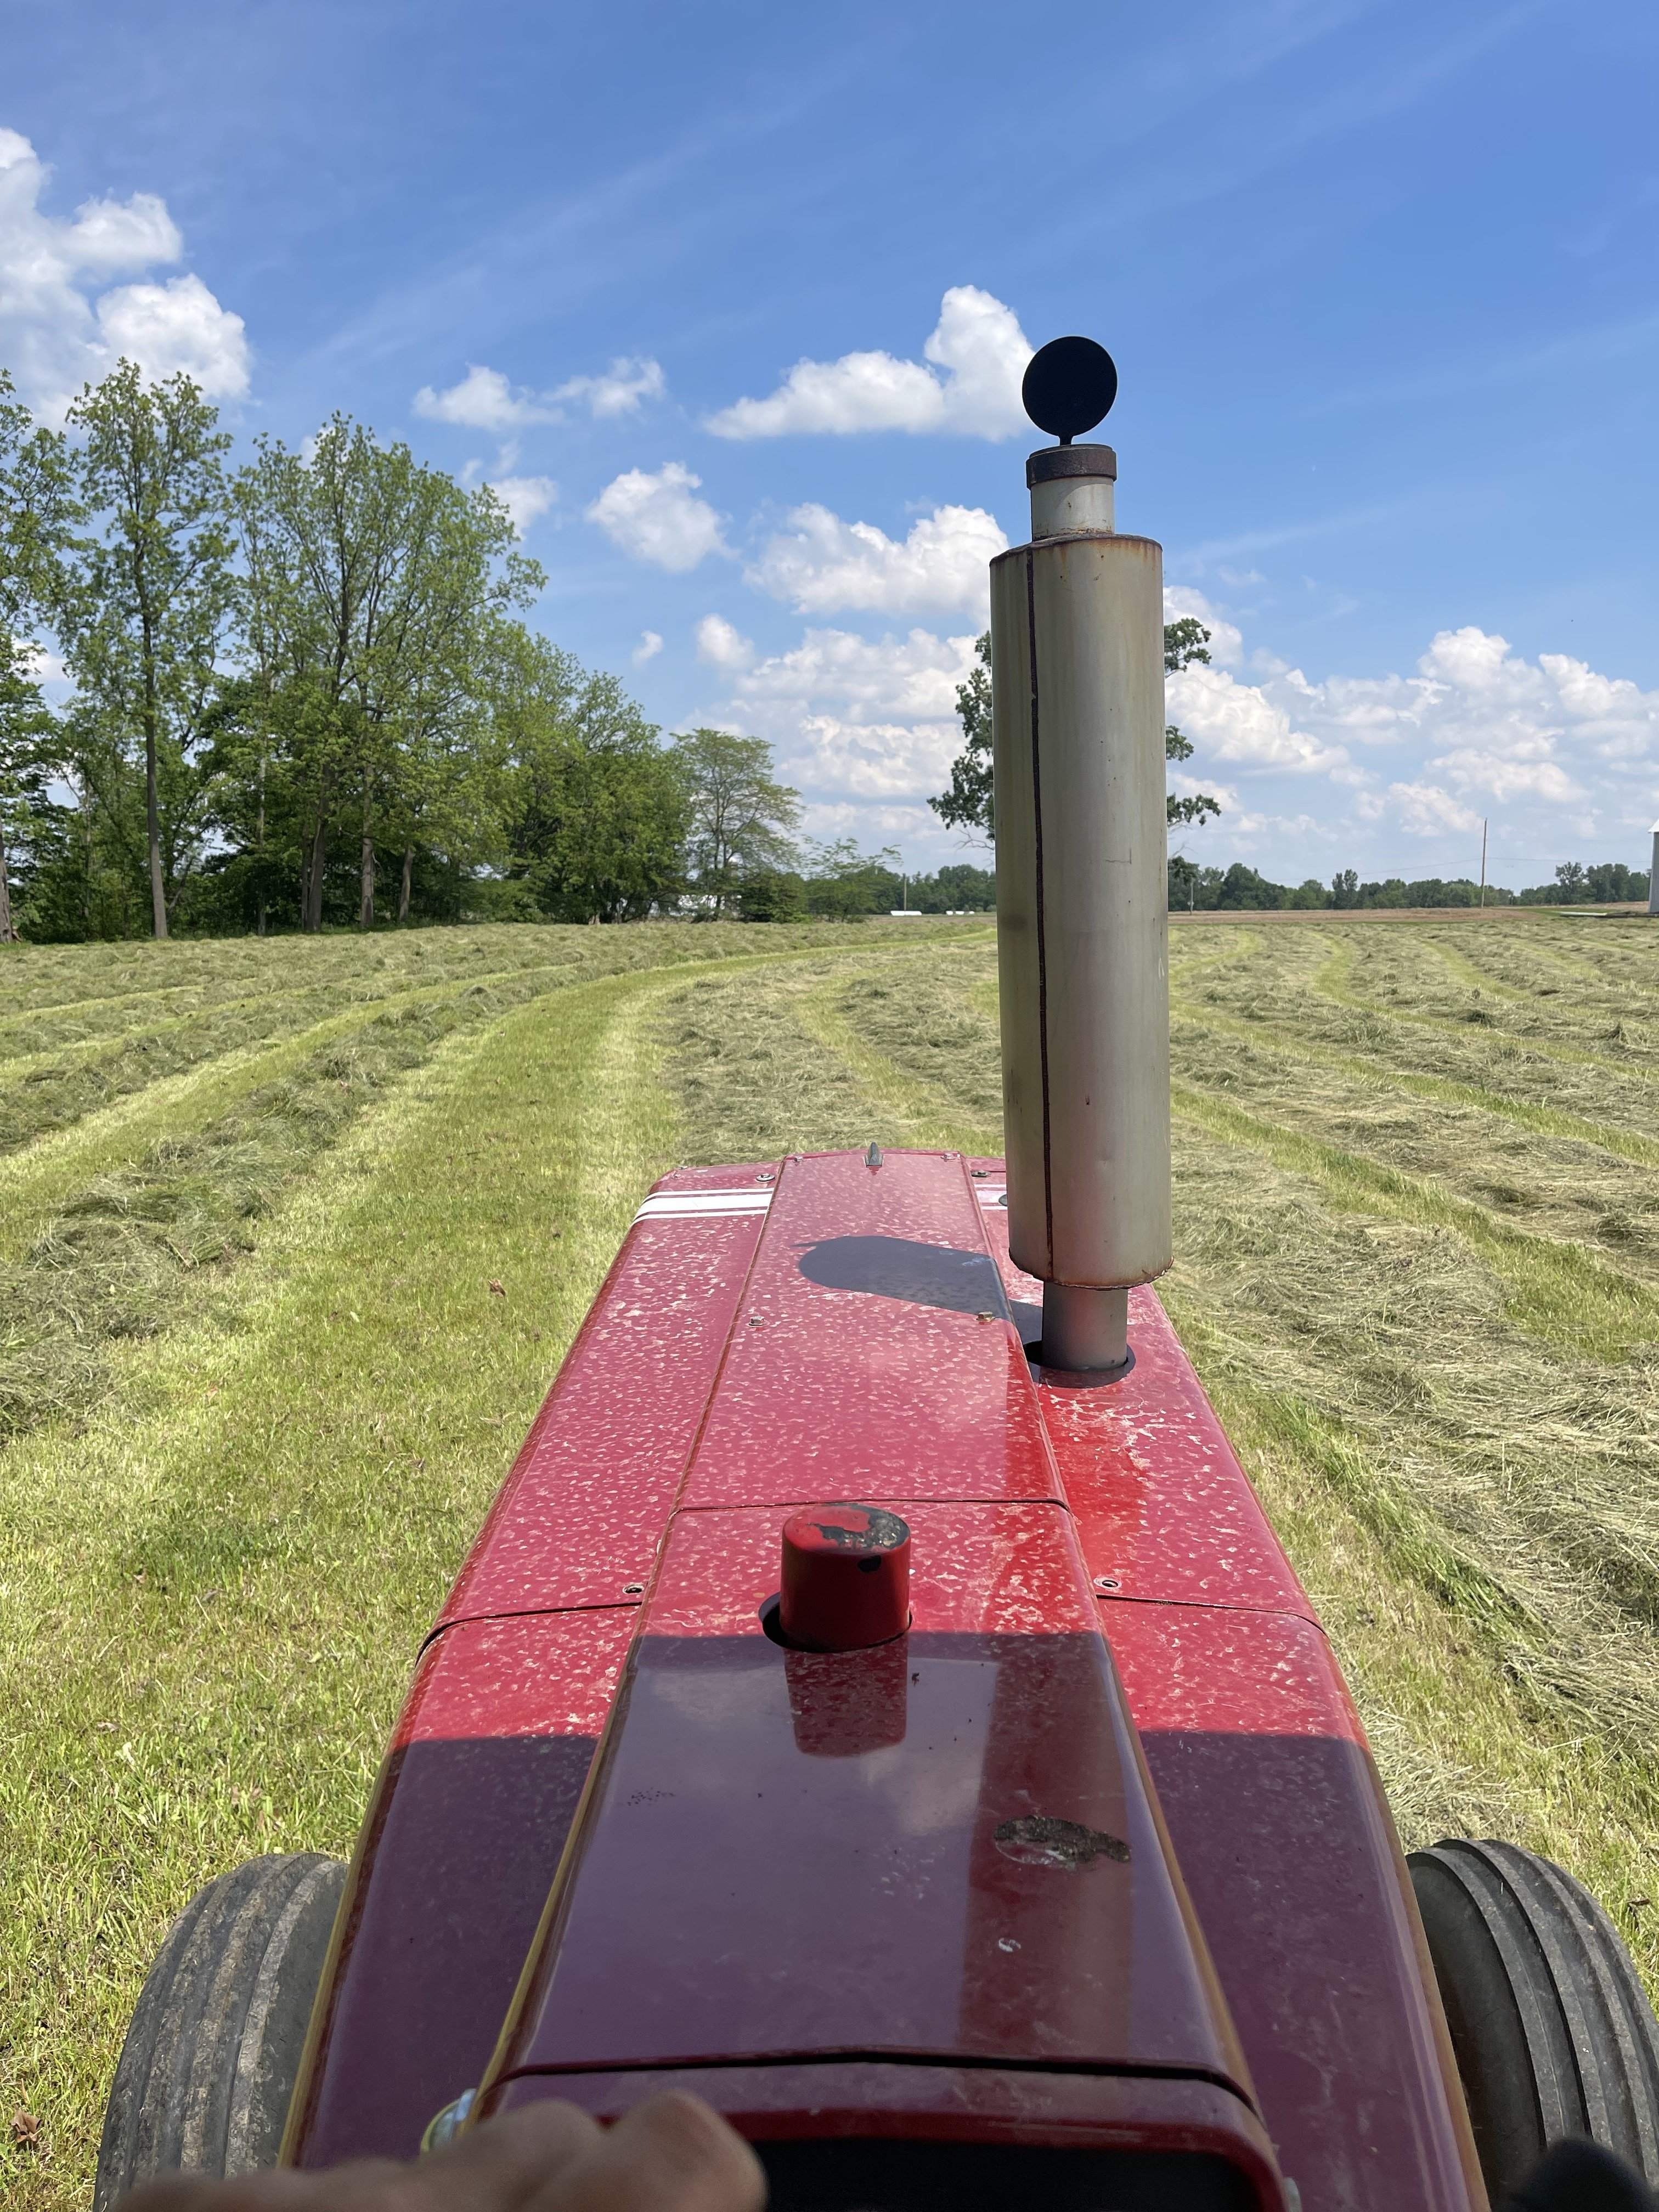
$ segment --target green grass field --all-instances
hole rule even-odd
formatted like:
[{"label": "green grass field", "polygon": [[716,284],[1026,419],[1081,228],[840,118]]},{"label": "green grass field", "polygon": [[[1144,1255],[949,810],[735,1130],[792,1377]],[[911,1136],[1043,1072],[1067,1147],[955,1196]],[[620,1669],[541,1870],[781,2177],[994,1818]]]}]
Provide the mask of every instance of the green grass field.
[{"label": "green grass field", "polygon": [[[262,1849],[348,1850],[417,1644],[648,1182],[669,1165],[849,1144],[1000,1146],[994,936],[984,924],[483,928],[347,939],[0,951],[0,2097],[39,2119],[39,2142],[0,2146],[9,2204],[82,2205],[125,2017],[170,1917],[205,1878]],[[1165,1299],[1349,1670],[1408,1845],[1447,1832],[1504,1834],[1562,1859],[1603,1896],[1650,1972],[1659,1964],[1659,933],[1535,911],[1455,920],[1271,916],[1172,928],[1178,1261]]]}]

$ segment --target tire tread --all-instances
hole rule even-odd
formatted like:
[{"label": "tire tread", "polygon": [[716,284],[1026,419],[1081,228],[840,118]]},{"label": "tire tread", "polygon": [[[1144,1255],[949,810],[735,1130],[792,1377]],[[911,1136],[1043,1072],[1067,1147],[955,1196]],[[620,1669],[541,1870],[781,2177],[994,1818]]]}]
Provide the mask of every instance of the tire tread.
[{"label": "tire tread", "polygon": [[246,1862],[199,1891],[170,1928],[136,2006],[109,2094],[94,2192],[94,2212],[105,2212],[125,2190],[154,2175],[184,2171],[228,2176],[274,2163],[315,1990],[344,1881],[344,1863],[307,1853],[274,1854]]},{"label": "tire tread", "polygon": [[1486,2180],[1494,2198],[1516,2185],[1553,2143],[1584,2137],[1611,2149],[1651,2183],[1659,2183],[1659,2025],[1627,1951],[1607,1915],[1580,1882],[1555,1863],[1504,1842],[1446,1839],[1408,1859],[1448,2014]]}]

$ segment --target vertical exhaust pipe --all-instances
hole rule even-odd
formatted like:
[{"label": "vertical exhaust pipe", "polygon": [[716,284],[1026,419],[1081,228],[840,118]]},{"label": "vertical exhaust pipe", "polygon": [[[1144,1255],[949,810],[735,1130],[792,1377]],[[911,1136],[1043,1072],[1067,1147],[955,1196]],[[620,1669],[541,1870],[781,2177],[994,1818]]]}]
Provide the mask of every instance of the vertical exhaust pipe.
[{"label": "vertical exhaust pipe", "polygon": [[1116,372],[1103,348],[1074,337],[1043,347],[1028,368],[1024,396],[1031,419],[1062,441],[1029,458],[1032,539],[991,562],[994,793],[1001,1032],[1011,1252],[1017,1264],[1044,1283],[1042,1363],[1072,1371],[1105,1373],[1126,1365],[1127,1291],[1171,1265],[1163,610],[1160,545],[1114,531],[1115,454],[1109,447],[1071,442],[1104,417],[1116,393]]}]

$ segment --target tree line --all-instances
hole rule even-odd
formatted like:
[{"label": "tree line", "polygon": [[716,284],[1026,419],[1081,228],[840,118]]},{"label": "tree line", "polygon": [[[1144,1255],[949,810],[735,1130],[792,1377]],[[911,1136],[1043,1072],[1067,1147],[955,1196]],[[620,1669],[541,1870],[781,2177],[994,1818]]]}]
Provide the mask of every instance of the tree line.
[{"label": "tree line", "polygon": [[[0,938],[52,940],[484,918],[616,921],[658,914],[854,916],[901,902],[896,855],[799,841],[799,795],[777,780],[771,748],[762,739],[703,728],[665,739],[612,676],[589,671],[521,619],[545,579],[516,546],[509,514],[488,486],[469,489],[341,415],[296,450],[268,436],[235,468],[216,410],[184,375],[150,384],[127,361],[77,398],[61,432],[34,422],[0,371]],[[994,904],[988,872],[949,868],[915,884],[910,902],[931,909]],[[57,659],[69,696],[51,705],[45,684]]]},{"label": "tree line", "polygon": [[[51,940],[484,919],[617,921],[681,912],[771,921],[994,908],[994,875],[967,862],[910,878],[895,853],[800,839],[799,794],[778,781],[764,740],[704,727],[665,739],[613,676],[590,671],[521,619],[545,580],[489,487],[468,488],[341,415],[296,450],[264,436],[238,468],[215,410],[184,375],[150,384],[126,360],[74,402],[62,431],[35,423],[0,370],[0,938]],[[1170,861],[1170,904],[1191,908],[1475,904],[1482,894],[1468,880],[1276,884],[1240,863],[1223,872],[1177,855]],[[994,841],[989,635],[956,696],[964,744],[933,809],[947,825]],[[1487,904],[1645,898],[1648,878],[1610,862],[1519,893],[1486,886]],[[1164,629],[1166,670],[1209,661],[1207,629],[1190,617]],[[1214,797],[1167,798],[1169,822],[1197,827],[1222,812]],[[1173,725],[1164,732],[1167,760],[1190,758],[1192,744]],[[49,704],[45,679],[57,659],[68,697]]]},{"label": "tree line", "polygon": [[1169,861],[1170,906],[1178,910],[1232,910],[1406,908],[1522,905],[1563,905],[1646,902],[1650,876],[1617,861],[1585,866],[1576,862],[1558,866],[1553,883],[1516,891],[1489,883],[1482,886],[1472,878],[1362,881],[1352,868],[1336,872],[1328,884],[1312,877],[1294,887],[1274,883],[1241,862],[1225,869],[1200,867],[1179,854]]}]

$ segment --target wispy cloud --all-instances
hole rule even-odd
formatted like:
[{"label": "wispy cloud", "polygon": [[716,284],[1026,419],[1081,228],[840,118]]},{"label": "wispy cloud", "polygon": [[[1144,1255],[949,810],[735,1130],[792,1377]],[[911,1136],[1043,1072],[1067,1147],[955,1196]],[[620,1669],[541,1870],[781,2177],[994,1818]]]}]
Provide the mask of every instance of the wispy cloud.
[{"label": "wispy cloud", "polygon": [[1414,375],[1348,387],[1310,403],[1302,412],[1312,418],[1395,404],[1415,404],[1635,358],[1659,346],[1659,312],[1562,334],[1542,343],[1437,366]]},{"label": "wispy cloud", "polygon": [[428,419],[500,433],[538,424],[564,422],[568,404],[584,402],[594,419],[612,418],[636,411],[644,399],[660,398],[666,392],[664,373],[655,359],[619,357],[600,375],[578,375],[544,392],[511,385],[505,374],[484,365],[469,363],[467,375],[446,391],[421,386],[411,401],[415,414]]},{"label": "wispy cloud", "polygon": [[592,295],[623,292],[646,270],[684,258],[688,234],[753,218],[752,164],[743,165],[741,187],[719,185],[723,164],[736,150],[789,137],[807,117],[834,104],[888,43],[885,33],[848,39],[805,76],[757,70],[745,78],[741,96],[699,108],[695,120],[661,137],[650,153],[576,189],[525,203],[502,220],[484,227],[415,278],[390,286],[342,321],[303,358],[313,371],[351,362],[380,362],[465,330],[480,346],[519,331],[526,319],[526,302],[540,295],[549,267],[558,269],[562,306],[568,312]]}]

